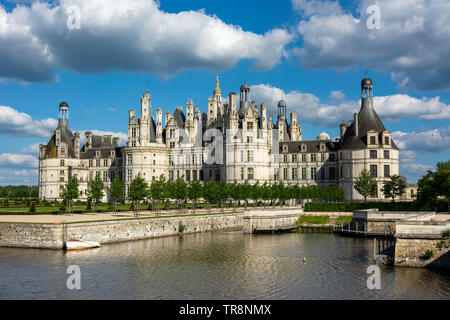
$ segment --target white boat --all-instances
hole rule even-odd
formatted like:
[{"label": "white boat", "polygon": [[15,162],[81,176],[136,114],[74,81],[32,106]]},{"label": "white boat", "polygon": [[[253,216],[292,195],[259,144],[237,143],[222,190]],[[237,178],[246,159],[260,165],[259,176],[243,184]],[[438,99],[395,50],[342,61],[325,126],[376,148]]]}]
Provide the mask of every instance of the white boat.
[{"label": "white boat", "polygon": [[87,241],[75,240],[74,239],[66,241],[66,250],[80,250],[94,248],[100,247],[100,243],[99,242],[91,241]]}]

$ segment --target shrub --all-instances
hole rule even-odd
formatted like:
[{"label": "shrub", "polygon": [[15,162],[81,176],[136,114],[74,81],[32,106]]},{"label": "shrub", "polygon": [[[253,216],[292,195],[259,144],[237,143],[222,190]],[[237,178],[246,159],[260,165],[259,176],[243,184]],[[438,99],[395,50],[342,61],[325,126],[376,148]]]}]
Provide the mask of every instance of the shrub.
[{"label": "shrub", "polygon": [[66,211],[66,207],[65,206],[61,206],[59,209],[60,214],[61,213],[65,213]]},{"label": "shrub", "polygon": [[182,222],[183,221],[179,221],[179,226],[178,231],[179,233],[183,233],[185,231],[186,227]]},{"label": "shrub", "polygon": [[424,256],[423,254],[423,258],[427,260],[433,257],[434,255],[434,254],[433,250],[429,249],[427,251],[426,249]]},{"label": "shrub", "polygon": [[427,211],[432,209],[430,208],[425,208],[418,204],[418,203],[414,201],[412,202],[309,202],[305,204],[304,212],[352,212],[356,210],[369,209],[375,208],[381,211]]},{"label": "shrub", "polygon": [[29,212],[32,213],[36,212],[35,204],[36,203],[32,202],[30,207]]}]

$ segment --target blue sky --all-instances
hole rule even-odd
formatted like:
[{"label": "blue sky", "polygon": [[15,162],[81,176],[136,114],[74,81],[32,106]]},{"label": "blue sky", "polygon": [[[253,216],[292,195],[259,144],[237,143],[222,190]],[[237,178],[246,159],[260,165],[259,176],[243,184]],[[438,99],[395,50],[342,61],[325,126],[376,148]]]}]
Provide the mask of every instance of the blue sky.
[{"label": "blue sky", "polygon": [[[0,184],[37,184],[36,144],[47,142],[57,116],[59,103],[64,100],[69,104],[71,130],[95,130],[126,134],[129,108],[139,109],[139,98],[147,88],[151,93],[153,110],[157,107],[172,111],[190,99],[204,112],[218,73],[224,98],[231,91],[237,92],[245,79],[252,88],[252,98],[258,103],[265,101],[273,113],[278,99],[283,98],[288,102],[288,111],[298,111],[304,139],[314,139],[322,130],[334,137],[338,136],[338,125],[342,120],[349,121],[353,112],[359,110],[360,82],[367,72],[374,82],[375,107],[400,148],[400,172],[412,183],[438,161],[448,160],[450,153],[450,62],[449,26],[450,6],[448,1],[427,2],[419,0],[397,1],[306,1],[302,0],[258,1],[160,1],[159,5],[151,0],[96,1],[94,6],[83,0],[43,2],[0,0]],[[78,5],[81,13],[81,29],[68,30],[66,8],[72,4]],[[366,8],[374,3],[380,8],[381,29],[368,29]]]}]

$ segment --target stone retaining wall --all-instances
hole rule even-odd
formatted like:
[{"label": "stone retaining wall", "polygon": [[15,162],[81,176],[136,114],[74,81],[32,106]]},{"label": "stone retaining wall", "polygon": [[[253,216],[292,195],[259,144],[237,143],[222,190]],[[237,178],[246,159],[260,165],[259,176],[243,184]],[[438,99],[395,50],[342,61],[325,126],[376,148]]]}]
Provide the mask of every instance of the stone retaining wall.
[{"label": "stone retaining wall", "polygon": [[66,224],[66,233],[63,232],[63,225],[47,224],[24,224],[4,223],[0,224],[0,246],[7,247],[17,247],[61,249],[65,240],[75,239],[87,241],[97,241],[102,244],[116,242],[151,238],[178,235],[184,233],[191,233],[231,229],[242,228],[243,223],[242,214],[236,213],[234,214],[222,214],[199,216],[188,216],[164,218],[107,221],[83,223]]}]

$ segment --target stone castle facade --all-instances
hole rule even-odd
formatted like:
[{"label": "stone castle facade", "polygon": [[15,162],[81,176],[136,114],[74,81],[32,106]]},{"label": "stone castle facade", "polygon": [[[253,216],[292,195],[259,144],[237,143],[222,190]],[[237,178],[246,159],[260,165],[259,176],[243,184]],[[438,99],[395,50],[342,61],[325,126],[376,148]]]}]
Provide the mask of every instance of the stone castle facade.
[{"label": "stone castle facade", "polygon": [[[361,83],[361,109],[347,125],[344,121],[340,125],[340,137],[333,140],[324,131],[314,140],[302,140],[302,131],[297,112],[291,112],[288,119],[286,102],[282,100],[278,102],[278,113],[275,123],[264,102],[258,107],[250,98],[250,87],[244,83],[240,88],[239,96],[232,91],[228,96],[227,102],[223,100],[218,77],[212,97],[208,99],[207,113],[201,113],[191,100],[187,101],[185,110],[178,105],[174,113],[164,112],[164,125],[162,108],[156,108],[156,120],[152,114],[151,95],[147,90],[140,99],[140,119],[134,110],[129,110],[128,140],[126,146],[120,146],[118,137],[94,135],[90,132],[85,132],[84,146],[80,146],[80,133],[70,131],[68,120],[69,109],[66,101],[59,105],[59,122],[47,145],[40,145],[39,164],[39,194],[41,199],[60,199],[61,190],[71,176],[77,175],[80,187],[80,199],[86,199],[87,182],[100,174],[107,188],[117,176],[121,179],[127,190],[132,179],[139,174],[149,183],[163,175],[168,179],[184,178],[187,183],[197,179],[205,183],[211,179],[255,183],[277,183],[326,186],[335,185],[343,188],[347,200],[363,199],[353,186],[361,170],[366,169],[378,180],[378,189],[372,199],[384,199],[381,190],[383,179],[399,172],[398,149],[391,137],[391,132],[386,129],[374,109],[372,79],[364,78]],[[105,196],[104,201],[110,200]]]}]

